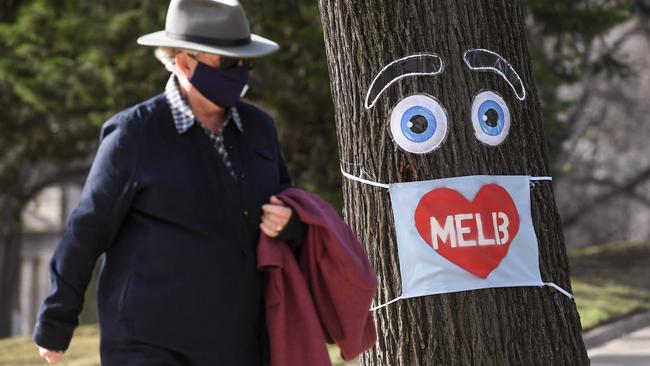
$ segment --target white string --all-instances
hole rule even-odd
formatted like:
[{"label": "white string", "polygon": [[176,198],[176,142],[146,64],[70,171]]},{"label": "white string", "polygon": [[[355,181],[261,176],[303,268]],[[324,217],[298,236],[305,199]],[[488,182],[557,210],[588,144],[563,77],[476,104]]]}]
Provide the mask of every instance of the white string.
[{"label": "white string", "polygon": [[540,177],[529,177],[529,181],[531,190],[535,188],[540,182],[545,181],[552,181],[552,178],[547,176],[544,176]]},{"label": "white string", "polygon": [[402,299],[402,295],[400,295],[400,296],[385,303],[380,305],[378,305],[370,309],[370,311],[374,311],[376,310],[384,307],[401,299]]},{"label": "white string", "polygon": [[[340,164],[340,169],[343,175],[347,178],[363,183],[378,187],[385,188],[389,189],[389,184],[380,183],[355,176],[346,172],[344,169],[342,164]],[[552,181],[552,177],[548,176],[544,176],[534,177],[530,176],[530,181]],[[363,170],[362,173],[363,175]]]},{"label": "white string", "polygon": [[[551,282],[543,282],[543,285],[551,287],[555,289],[570,299],[574,299],[573,295],[566,290],[562,288],[556,284]],[[370,311],[375,311],[379,309],[389,305],[403,298],[403,294],[383,304],[378,305],[374,307],[370,308]]]},{"label": "white string", "polygon": [[573,295],[564,289],[554,283],[550,282],[543,282],[543,285],[555,288],[557,290],[566,296],[571,299],[573,299]]},{"label": "white string", "polygon": [[389,188],[389,185],[376,182],[357,177],[346,172],[341,163],[340,167],[342,174],[346,177],[353,180],[359,181],[359,182],[383,188]]}]

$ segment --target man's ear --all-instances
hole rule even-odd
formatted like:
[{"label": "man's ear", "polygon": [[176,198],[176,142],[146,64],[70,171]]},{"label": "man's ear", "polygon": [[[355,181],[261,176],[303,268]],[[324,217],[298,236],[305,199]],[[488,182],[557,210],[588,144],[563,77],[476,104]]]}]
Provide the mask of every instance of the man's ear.
[{"label": "man's ear", "polygon": [[197,61],[184,52],[180,52],[175,55],[175,63],[178,71],[184,78],[189,80],[193,73],[197,63]]}]

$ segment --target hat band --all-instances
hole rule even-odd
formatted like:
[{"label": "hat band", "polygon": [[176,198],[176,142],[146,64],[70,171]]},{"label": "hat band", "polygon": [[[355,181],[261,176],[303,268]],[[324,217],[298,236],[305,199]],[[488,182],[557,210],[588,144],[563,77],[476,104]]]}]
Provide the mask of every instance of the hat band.
[{"label": "hat band", "polygon": [[166,31],[165,32],[168,37],[180,40],[192,42],[214,46],[229,47],[234,46],[243,46],[249,44],[251,40],[250,34],[248,37],[239,39],[221,39],[198,36],[182,34],[177,34]]}]

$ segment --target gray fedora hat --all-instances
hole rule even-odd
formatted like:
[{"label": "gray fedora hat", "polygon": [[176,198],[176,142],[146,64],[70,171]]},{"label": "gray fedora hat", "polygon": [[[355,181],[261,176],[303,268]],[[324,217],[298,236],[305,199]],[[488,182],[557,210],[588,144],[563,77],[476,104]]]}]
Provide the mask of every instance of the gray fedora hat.
[{"label": "gray fedora hat", "polygon": [[277,51],[279,47],[277,43],[255,34],[251,34],[249,24],[243,9],[237,0],[171,0],[166,17],[165,30],[152,33],[139,37],[137,41],[140,45],[151,46],[162,46],[186,49],[232,57],[253,58],[264,56]]}]

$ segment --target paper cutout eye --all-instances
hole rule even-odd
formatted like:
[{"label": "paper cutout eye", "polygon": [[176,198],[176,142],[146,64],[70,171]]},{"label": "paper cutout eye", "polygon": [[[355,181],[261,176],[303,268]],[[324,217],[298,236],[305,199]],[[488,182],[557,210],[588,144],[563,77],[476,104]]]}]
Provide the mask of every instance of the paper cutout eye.
[{"label": "paper cutout eye", "polygon": [[482,142],[491,146],[496,146],[502,143],[509,134],[510,122],[510,113],[507,105],[501,96],[491,91],[484,91],[474,97],[471,114],[472,122],[476,137]]},{"label": "paper cutout eye", "polygon": [[422,154],[429,152],[439,147],[444,140],[447,134],[447,115],[445,110],[435,98],[422,94],[409,96],[401,100],[393,109],[391,113],[390,128],[391,134],[393,139],[401,149],[411,153]]}]

